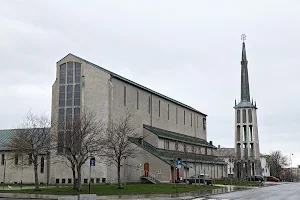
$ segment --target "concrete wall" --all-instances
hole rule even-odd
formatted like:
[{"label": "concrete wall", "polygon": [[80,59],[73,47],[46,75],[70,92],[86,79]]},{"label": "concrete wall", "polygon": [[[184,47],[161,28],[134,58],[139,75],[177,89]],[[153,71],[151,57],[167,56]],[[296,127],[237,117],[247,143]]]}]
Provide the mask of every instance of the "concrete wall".
[{"label": "concrete wall", "polygon": [[[33,164],[29,165],[28,158],[28,156],[23,155],[23,163],[22,160],[22,156],[18,156],[18,165],[15,165],[15,154],[13,153],[6,152],[2,151],[0,154],[1,158],[3,153],[5,155],[5,159],[6,165],[2,165],[2,162],[0,165],[0,182],[4,182],[4,171],[5,173],[5,183],[10,183],[19,182],[28,183],[34,183],[34,173]],[[41,173],[40,156],[39,160],[38,171],[39,182],[41,182],[45,184],[47,183],[47,158],[45,155],[44,160],[44,171],[45,172]]]}]

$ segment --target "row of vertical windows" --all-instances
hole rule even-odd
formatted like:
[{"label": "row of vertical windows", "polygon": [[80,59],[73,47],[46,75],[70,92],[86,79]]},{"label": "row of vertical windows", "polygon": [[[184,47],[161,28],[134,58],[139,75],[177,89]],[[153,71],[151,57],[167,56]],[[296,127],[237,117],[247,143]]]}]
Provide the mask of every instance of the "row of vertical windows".
[{"label": "row of vertical windows", "polygon": [[[169,140],[164,140],[164,149],[169,150],[170,150],[170,144]],[[188,152],[187,145],[185,144],[183,144],[183,150],[184,152]],[[195,150],[195,148],[192,144],[191,149],[191,153],[196,153]],[[204,154],[207,155],[208,153],[207,147],[205,147]],[[176,142],[175,145],[175,150],[178,150],[178,142]],[[199,154],[203,154],[201,152],[201,150],[200,148],[202,147],[198,147]]]},{"label": "row of vertical windows", "polygon": [[[58,128],[58,150],[60,154],[62,152],[65,141],[65,129],[71,128],[73,122],[73,118],[80,118],[81,90],[81,63],[73,62],[68,62],[60,65],[59,74],[59,98],[58,121],[59,119]],[[44,166],[41,165],[41,174],[44,170]]]},{"label": "row of vertical windows", "polygon": [[[62,184],[65,184],[66,183],[66,179],[62,178],[61,181]],[[67,178],[68,184],[70,184],[72,183],[72,179],[70,177],[68,180]],[[100,183],[101,179],[100,178],[96,178],[96,182],[96,183]],[[106,178],[102,178],[102,183],[105,183],[106,182]],[[60,183],[60,179],[56,179],[56,184],[59,184]],[[86,184],[88,183],[88,179],[84,179],[84,183]],[[93,184],[95,179],[94,178],[89,179],[91,180],[91,184],[92,182]],[[74,181],[76,182],[79,180],[77,179]]]},{"label": "row of vertical windows", "polygon": [[[246,111],[247,113],[246,109],[243,109],[242,112],[242,122],[245,123],[246,123],[246,116],[247,115]],[[252,123],[252,110],[250,109],[248,109],[248,119],[249,123]],[[239,110],[237,110],[237,123],[241,123],[241,111]]]},{"label": "row of vertical windows", "polygon": [[[44,157],[41,157],[40,164],[40,173],[44,173],[44,167],[45,163],[43,162],[45,162]],[[15,165],[18,165],[19,163],[19,155],[17,154],[15,154],[15,160],[14,158]],[[32,163],[32,154],[29,154],[28,161],[29,165],[33,164]],[[5,156],[3,153],[2,156],[1,164],[4,165],[5,160]],[[22,165],[25,163],[21,163]],[[23,161],[23,156],[22,159]]]},{"label": "row of vertical windows", "polygon": [[[127,104],[127,89],[125,85],[124,87],[124,95],[123,93],[124,106],[128,105]],[[151,114],[151,98],[149,95],[148,100],[149,98],[148,105],[148,113]],[[138,90],[136,95],[137,105],[137,110],[139,110],[139,103],[140,95],[139,97],[139,92]],[[159,99],[158,104],[158,115],[160,118],[161,114],[161,102]],[[168,104],[167,111],[167,119],[170,120],[170,104]],[[206,130],[206,120],[207,119],[203,118],[203,130]],[[186,114],[184,109],[183,118],[184,118],[183,120],[184,126],[186,123]],[[176,106],[176,124],[178,124],[178,109]],[[191,124],[191,128],[193,125],[193,119],[192,112],[190,118]],[[199,128],[199,119],[197,115],[197,128]],[[76,89],[76,84],[75,87],[75,95],[77,90]]]}]

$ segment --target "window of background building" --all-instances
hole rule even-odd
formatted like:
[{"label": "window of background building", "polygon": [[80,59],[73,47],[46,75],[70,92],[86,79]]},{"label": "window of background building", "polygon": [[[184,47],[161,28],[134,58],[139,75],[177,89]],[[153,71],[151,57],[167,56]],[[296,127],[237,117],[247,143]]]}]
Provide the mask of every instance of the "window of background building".
[{"label": "window of background building", "polygon": [[67,106],[72,106],[73,100],[73,85],[67,85]]},{"label": "window of background building", "polygon": [[198,114],[197,117],[197,129],[198,127],[198,120],[199,122],[198,118]]},{"label": "window of background building", "polygon": [[175,142],[175,150],[178,150],[178,142]]},{"label": "window of background building", "polygon": [[100,178],[96,178],[96,183],[100,183]]},{"label": "window of background building", "polygon": [[192,126],[192,112],[191,114],[191,128]]},{"label": "window of background building", "polygon": [[65,86],[64,85],[60,85],[59,90],[59,107],[64,107],[65,105]]},{"label": "window of background building", "polygon": [[184,126],[185,124],[185,109],[184,111]]},{"label": "window of background building", "polygon": [[44,172],[44,157],[41,157],[40,169],[40,173],[43,174]]},{"label": "window of background building", "polygon": [[87,184],[88,183],[88,179],[84,179],[84,183]]},{"label": "window of background building", "polygon": [[203,129],[205,132],[206,128],[206,118],[203,118]]},{"label": "window of background building", "polygon": [[159,118],[160,116],[160,111],[161,105],[160,107],[161,103],[160,105],[160,99],[159,102]]},{"label": "window of background building", "polygon": [[74,106],[80,106],[80,99],[81,101],[80,94],[80,84],[76,84],[74,88]]},{"label": "window of background building", "polygon": [[66,183],[66,179],[62,179],[62,183],[65,184]]},{"label": "window of background building", "polygon": [[148,111],[150,115],[151,113],[151,97],[149,95],[149,104]]},{"label": "window of background building", "polygon": [[164,143],[164,147],[165,149],[169,149],[169,141],[165,140]]},{"label": "window of background building", "polygon": [[170,118],[169,111],[169,107],[170,107],[168,103],[168,121]]},{"label": "window of background building", "polygon": [[178,108],[176,106],[176,124],[178,124]]},{"label": "window of background building", "polygon": [[5,163],[5,154],[2,154],[1,159],[1,165],[4,165]]},{"label": "window of background building", "polygon": [[56,184],[59,184],[60,180],[61,179],[56,179]]},{"label": "window of background building", "polygon": [[124,86],[124,106],[126,106],[126,86]]},{"label": "window of background building", "polygon": [[102,178],[102,183],[105,183],[106,182],[106,178]]},{"label": "window of background building", "polygon": [[139,91],[137,91],[137,110],[139,110]]},{"label": "window of background building", "polygon": [[18,165],[18,154],[15,154],[15,165]]},{"label": "window of background building", "polygon": [[68,179],[68,184],[71,184],[72,183],[72,179]]},{"label": "window of background building", "polygon": [[205,155],[207,155],[207,148],[205,146]]},{"label": "window of background building", "polygon": [[90,182],[91,180],[91,183],[94,183],[94,178],[91,178]]}]

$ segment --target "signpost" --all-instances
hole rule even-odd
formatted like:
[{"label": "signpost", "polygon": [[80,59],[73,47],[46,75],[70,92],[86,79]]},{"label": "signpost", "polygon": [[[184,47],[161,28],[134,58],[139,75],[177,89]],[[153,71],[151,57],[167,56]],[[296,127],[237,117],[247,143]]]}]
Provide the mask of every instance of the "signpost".
[{"label": "signpost", "polygon": [[177,168],[180,169],[182,165],[182,160],[179,158],[178,157],[177,164]]},{"label": "signpost", "polygon": [[90,183],[91,185],[91,168],[92,166],[95,167],[95,157],[91,157],[90,162],[89,178],[89,195],[90,193],[90,188],[91,190],[90,186],[91,187]]}]

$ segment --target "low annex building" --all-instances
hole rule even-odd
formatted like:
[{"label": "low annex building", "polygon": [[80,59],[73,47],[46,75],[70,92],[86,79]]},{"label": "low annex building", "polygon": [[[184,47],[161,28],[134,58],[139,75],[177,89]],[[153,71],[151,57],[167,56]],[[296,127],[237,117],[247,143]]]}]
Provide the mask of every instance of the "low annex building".
[{"label": "low annex building", "polygon": [[[137,146],[141,152],[137,158],[127,158],[121,171],[121,179],[126,182],[138,182],[142,181],[161,182],[172,182],[197,174],[204,173],[216,178],[227,176],[226,162],[215,155],[217,149],[212,142],[207,141],[206,119],[207,115],[193,108],[123,77],[110,71],[72,54],[68,55],[56,63],[56,78],[52,88],[52,97],[51,120],[68,122],[82,113],[86,107],[96,112],[97,118],[109,121],[114,120],[128,112],[132,113],[134,125],[140,133],[147,136],[139,140],[132,140],[133,145]],[[50,157],[49,164],[49,172],[45,178],[41,178],[42,182],[54,184],[72,183],[72,172],[61,158]],[[112,183],[117,182],[117,174],[115,166],[104,162],[102,158],[96,158],[96,166],[92,168],[91,177],[92,183]],[[87,183],[89,175],[89,168],[88,163],[82,168],[82,175],[83,183]],[[176,161],[179,157],[184,162],[181,169],[176,169]],[[63,135],[58,135],[58,145],[64,145]],[[63,134],[58,127],[54,127],[52,133]],[[5,181],[18,181],[19,178],[7,177]],[[27,178],[22,182],[33,182],[33,176]]]}]

